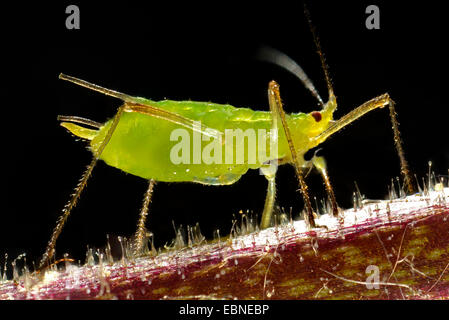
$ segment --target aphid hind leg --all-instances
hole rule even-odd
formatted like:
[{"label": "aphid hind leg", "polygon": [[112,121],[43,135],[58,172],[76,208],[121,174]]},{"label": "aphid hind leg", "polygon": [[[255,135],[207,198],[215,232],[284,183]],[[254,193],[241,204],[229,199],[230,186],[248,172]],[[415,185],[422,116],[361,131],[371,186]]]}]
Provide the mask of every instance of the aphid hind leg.
[{"label": "aphid hind leg", "polygon": [[308,192],[308,187],[305,181],[303,176],[301,164],[300,164],[287,122],[285,117],[285,113],[283,109],[281,100],[280,96],[279,85],[274,81],[269,82],[268,94],[270,109],[274,118],[280,118],[281,124],[285,134],[291,153],[292,163],[295,169],[296,175],[299,183],[300,189],[304,202],[305,210],[304,215],[304,219],[306,223],[309,228],[317,228],[314,218],[314,214]]},{"label": "aphid hind leg", "polygon": [[61,232],[63,227],[69,216],[72,210],[75,206],[90,177],[95,166],[101,154],[108,143],[117,126],[124,109],[124,105],[118,109],[111,126],[102,142],[93,157],[91,162],[82,176],[72,195],[72,196],[64,208],[62,215],[58,219],[49,242],[48,242],[46,250],[41,259],[38,269],[41,270],[50,265],[50,260],[54,257],[56,242]]},{"label": "aphid hind leg", "polygon": [[151,202],[154,188],[156,182],[154,179],[150,179],[149,181],[147,190],[145,194],[143,203],[142,208],[140,212],[139,220],[137,225],[137,229],[134,237],[133,248],[133,253],[136,257],[141,255],[144,253],[145,245],[144,241],[148,237],[146,236],[147,230],[145,224],[146,220],[149,210],[149,206]]}]

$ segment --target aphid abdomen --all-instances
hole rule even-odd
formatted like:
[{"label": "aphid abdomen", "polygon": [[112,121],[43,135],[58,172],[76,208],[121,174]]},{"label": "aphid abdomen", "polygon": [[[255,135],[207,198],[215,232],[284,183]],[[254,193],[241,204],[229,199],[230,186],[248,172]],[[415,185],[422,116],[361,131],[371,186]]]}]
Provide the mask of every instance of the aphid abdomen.
[{"label": "aphid abdomen", "polygon": [[[125,112],[122,117],[113,136],[100,157],[109,165],[143,178],[169,182],[180,182],[184,181],[199,182],[207,184],[229,184],[234,182],[248,170],[248,166],[244,164],[236,166],[230,166],[223,163],[205,164],[202,158],[195,158],[193,154],[198,154],[198,150],[194,145],[194,137],[198,142],[198,134],[202,138],[200,134],[167,121],[135,112]],[[163,101],[154,103],[157,107],[174,112],[193,120],[200,121],[207,126],[219,130],[225,127],[226,120],[232,113],[233,106],[192,102]],[[179,157],[173,158],[172,149],[181,142],[188,143],[183,152],[188,155],[179,163]],[[98,135],[90,142],[93,152],[103,138],[105,133],[110,125],[110,120],[99,131]],[[189,138],[180,142],[180,132]],[[210,142],[200,141],[202,147]]]}]

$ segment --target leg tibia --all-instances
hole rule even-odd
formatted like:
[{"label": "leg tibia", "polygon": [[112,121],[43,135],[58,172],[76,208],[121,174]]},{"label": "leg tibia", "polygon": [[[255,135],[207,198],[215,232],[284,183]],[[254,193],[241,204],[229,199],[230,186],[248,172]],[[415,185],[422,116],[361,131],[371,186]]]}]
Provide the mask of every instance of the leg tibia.
[{"label": "leg tibia", "polygon": [[331,185],[329,176],[328,175],[326,167],[326,163],[323,157],[314,156],[311,160],[315,168],[317,168],[323,178],[327,194],[332,207],[332,216],[337,217],[339,213],[339,210],[335,195],[333,189]]},{"label": "leg tibia", "polygon": [[273,175],[264,175],[267,179],[268,183],[266,199],[265,198],[265,203],[261,221],[260,228],[263,229],[267,228],[271,226],[271,222],[274,205],[275,201],[276,191],[275,178],[275,174],[271,174]]},{"label": "leg tibia", "polygon": [[145,226],[146,220],[149,210],[149,206],[151,202],[153,190],[156,183],[156,181],[150,178],[147,190],[144,197],[144,201],[140,213],[139,220],[137,225],[137,229],[135,234],[133,246],[133,252],[134,256],[138,256],[144,253],[145,246],[145,242],[147,230]]}]

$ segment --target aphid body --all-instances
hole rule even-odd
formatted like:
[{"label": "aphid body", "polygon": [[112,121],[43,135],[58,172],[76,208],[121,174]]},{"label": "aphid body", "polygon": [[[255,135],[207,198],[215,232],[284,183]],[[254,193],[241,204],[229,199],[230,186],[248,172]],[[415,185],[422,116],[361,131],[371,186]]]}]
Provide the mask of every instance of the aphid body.
[{"label": "aphid body", "polygon": [[[222,162],[207,164],[202,163],[173,163],[170,159],[171,152],[176,142],[170,141],[170,137],[174,130],[182,128],[180,125],[141,113],[125,111],[121,117],[109,142],[104,149],[99,158],[111,166],[142,178],[165,182],[195,182],[211,185],[225,185],[234,183],[249,169],[257,169],[264,165],[258,157],[254,163],[248,160],[248,147],[244,148],[243,143],[248,144],[248,139],[244,140],[244,136],[223,136],[223,140],[229,138],[233,139],[231,152],[236,155],[240,146],[245,153],[243,163],[236,163],[236,159],[231,163],[226,163],[224,154],[231,149],[226,149],[224,140],[222,144]],[[227,130],[240,129],[242,133],[251,128],[256,133],[262,128],[268,135],[272,126],[272,114],[268,111],[257,111],[247,108],[238,108],[228,105],[203,102],[165,100],[157,102],[142,98],[138,98],[141,103],[181,115],[194,121],[199,121],[203,125],[223,133]],[[335,100],[330,100],[321,112],[316,111],[309,113],[294,113],[286,116],[287,121],[300,159],[304,153],[318,144],[313,138],[325,130],[328,126],[336,106]],[[111,126],[112,118],[96,130],[86,128],[67,122],[60,124],[79,137],[90,140],[90,149],[95,154]],[[281,159],[280,163],[291,163],[291,157],[289,147],[284,132],[279,133],[277,154],[270,153],[269,136],[266,140],[266,151],[268,160]],[[193,159],[196,151],[191,140],[188,159]],[[193,139],[196,132],[191,129],[186,129],[189,134],[189,139]],[[259,144],[254,144],[258,153]],[[203,146],[210,142],[202,142]]]},{"label": "aphid body", "polygon": [[[113,118],[103,124],[74,116],[60,116],[61,125],[77,136],[89,141],[93,158],[58,220],[38,268],[44,268],[50,264],[55,252],[56,241],[70,213],[75,206],[98,160],[102,160],[111,166],[149,181],[133,243],[134,255],[141,255],[145,246],[146,231],[145,224],[155,182],[194,182],[210,185],[227,185],[235,182],[250,169],[259,169],[268,181],[267,194],[261,220],[260,228],[270,227],[276,192],[275,179],[277,164],[293,164],[304,203],[304,219],[309,228],[317,227],[303,172],[309,163],[321,173],[332,208],[332,215],[337,218],[339,211],[323,159],[315,156],[308,164],[303,158],[305,153],[323,142],[330,136],[372,110],[389,106],[395,143],[401,165],[401,172],[408,192],[412,193],[414,188],[403,152],[393,100],[386,93],[369,100],[337,120],[332,120],[337,104],[325,61],[318,39],[311,28],[328,87],[328,102],[324,103],[311,81],[299,65],[282,53],[272,49],[264,51],[264,59],[283,67],[298,77],[320,104],[322,110],[309,113],[285,114],[282,104],[278,84],[274,81],[270,82],[268,88],[269,111],[256,111],[246,108],[238,108],[228,105],[204,102],[163,100],[158,102],[128,95],[98,86],[76,78],[61,74],[60,78],[122,100],[122,104]],[[189,147],[182,149],[189,161],[173,161],[173,152],[177,139],[173,139],[172,134],[180,129],[186,130]],[[245,134],[249,130],[257,134],[261,131],[266,133],[265,138],[253,148],[246,147],[249,141]],[[214,161],[202,162],[203,148],[210,146],[208,141],[220,142],[213,147]],[[240,135],[227,136],[227,130],[240,131]],[[242,149],[244,154],[237,162],[237,156]],[[250,158],[254,153],[266,156],[262,157]],[[199,150],[195,143],[199,135],[200,143]],[[87,125],[96,129],[84,127],[77,124]],[[304,10],[311,26],[309,14]],[[231,161],[226,160],[231,152]]]}]

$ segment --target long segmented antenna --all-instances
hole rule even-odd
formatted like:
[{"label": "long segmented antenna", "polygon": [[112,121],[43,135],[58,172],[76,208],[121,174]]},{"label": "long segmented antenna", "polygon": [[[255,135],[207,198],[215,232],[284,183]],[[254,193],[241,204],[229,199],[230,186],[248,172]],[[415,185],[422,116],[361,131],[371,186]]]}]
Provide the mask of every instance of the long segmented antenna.
[{"label": "long segmented antenna", "polygon": [[319,39],[315,30],[315,28],[312,23],[311,18],[310,12],[309,12],[305,3],[304,4],[304,11],[309,27],[310,30],[312,34],[317,51],[319,55],[322,67],[325,77],[328,89],[329,94],[329,98],[330,97],[334,95],[334,91],[332,86],[331,79],[329,73],[329,69],[322,51]]},{"label": "long segmented antenna", "polygon": [[313,83],[302,68],[295,61],[285,54],[273,48],[267,46],[263,46],[259,51],[257,55],[258,59],[277,65],[285,69],[300,79],[303,84],[312,94],[318,101],[321,106],[324,107],[324,103]]}]

